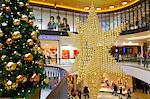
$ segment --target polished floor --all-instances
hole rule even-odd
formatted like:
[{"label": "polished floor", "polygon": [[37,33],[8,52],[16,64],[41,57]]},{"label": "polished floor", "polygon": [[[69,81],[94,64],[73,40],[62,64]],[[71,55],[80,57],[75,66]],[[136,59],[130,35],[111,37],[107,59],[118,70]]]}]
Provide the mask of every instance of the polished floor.
[{"label": "polished floor", "polygon": [[[111,94],[113,93],[100,93],[100,96],[99,94],[98,99],[122,99],[120,98],[125,99],[127,99],[127,97],[122,95],[115,96]],[[83,97],[83,99],[84,99],[84,98]]]}]

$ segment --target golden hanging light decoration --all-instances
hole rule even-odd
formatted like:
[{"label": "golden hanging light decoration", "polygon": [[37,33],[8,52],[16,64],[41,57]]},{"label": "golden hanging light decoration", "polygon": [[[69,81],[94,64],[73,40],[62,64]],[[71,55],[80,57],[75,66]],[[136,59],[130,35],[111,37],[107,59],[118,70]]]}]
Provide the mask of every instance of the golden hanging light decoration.
[{"label": "golden hanging light decoration", "polygon": [[83,23],[78,20],[77,21],[78,35],[76,34],[69,33],[70,37],[72,38],[74,42],[77,46],[79,50],[79,54],[77,57],[73,67],[76,67],[75,70],[71,70],[73,71],[77,70],[79,75],[78,76],[77,83],[81,81],[85,82],[89,88],[90,90],[90,95],[91,99],[97,99],[97,98],[99,91],[98,86],[100,86],[101,82],[100,80],[103,78],[103,74],[105,73],[111,77],[113,76],[117,78],[118,77],[126,77],[126,76],[121,68],[116,63],[116,62],[112,56],[109,52],[109,51],[113,45],[113,44],[119,35],[122,31],[124,26],[122,25],[121,25],[118,27],[110,30],[106,32],[103,32],[101,28],[100,29],[99,20],[97,14],[93,5],[92,4],[89,15],[86,22],[84,23]]}]

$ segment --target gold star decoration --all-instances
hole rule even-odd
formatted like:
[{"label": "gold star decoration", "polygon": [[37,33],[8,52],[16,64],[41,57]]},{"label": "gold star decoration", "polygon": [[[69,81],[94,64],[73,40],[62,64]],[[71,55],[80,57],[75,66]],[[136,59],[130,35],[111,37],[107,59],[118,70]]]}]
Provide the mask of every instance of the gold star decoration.
[{"label": "gold star decoration", "polygon": [[73,71],[78,71],[78,78],[77,83],[83,81],[83,85],[86,83],[90,90],[90,95],[91,99],[97,99],[97,96],[99,91],[98,86],[100,86],[101,82],[103,78],[104,73],[108,75],[109,78],[113,77],[111,76],[118,78],[118,77],[122,79],[127,77],[127,76],[120,67],[120,66],[117,65],[115,60],[109,52],[111,49],[111,48],[119,35],[122,31],[124,27],[125,26],[121,25],[118,27],[112,30],[110,30],[106,32],[102,32],[102,30],[100,27],[100,22],[98,18],[97,14],[93,5],[92,4],[89,15],[86,22],[84,23],[83,23],[78,20],[77,19],[77,24],[78,34],[69,33],[69,35],[72,39],[78,48],[79,50],[79,55],[78,55],[74,64],[72,72]]}]

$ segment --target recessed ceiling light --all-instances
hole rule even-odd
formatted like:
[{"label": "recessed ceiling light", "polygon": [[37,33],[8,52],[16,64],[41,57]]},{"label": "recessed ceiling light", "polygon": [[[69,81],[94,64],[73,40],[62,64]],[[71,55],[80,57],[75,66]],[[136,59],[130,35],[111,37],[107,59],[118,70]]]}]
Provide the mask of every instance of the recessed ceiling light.
[{"label": "recessed ceiling light", "polygon": [[109,6],[110,9],[114,8],[114,6]]},{"label": "recessed ceiling light", "polygon": [[97,8],[96,10],[101,10],[101,8]]},{"label": "recessed ceiling light", "polygon": [[86,10],[87,10],[91,9],[88,7],[83,8]]},{"label": "recessed ceiling light", "polygon": [[125,5],[129,2],[125,1],[121,3],[123,4],[121,5]]}]

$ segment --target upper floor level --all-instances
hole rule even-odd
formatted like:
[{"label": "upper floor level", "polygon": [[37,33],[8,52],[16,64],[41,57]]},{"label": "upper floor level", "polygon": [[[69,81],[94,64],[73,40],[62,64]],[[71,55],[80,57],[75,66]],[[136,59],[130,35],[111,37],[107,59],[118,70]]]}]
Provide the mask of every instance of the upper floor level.
[{"label": "upper floor level", "polygon": [[[127,8],[111,12],[99,13],[97,14],[100,22],[100,26],[104,32],[110,30],[108,29],[113,29],[117,27],[122,24],[126,24],[126,28],[124,32],[121,34],[128,34],[140,32],[150,29],[150,1],[148,0],[141,0],[140,2]],[[88,14],[89,13],[83,12],[81,12],[73,10],[61,9],[48,6],[46,6],[35,4],[30,4],[32,5],[31,8],[33,8],[33,12],[35,17],[34,24],[38,26],[40,30],[59,31],[63,31],[67,32],[68,31],[73,32],[77,32],[76,20],[77,18],[83,22],[85,22],[87,18]],[[49,34],[51,34],[50,31]],[[66,23],[66,27],[65,25]]]}]

